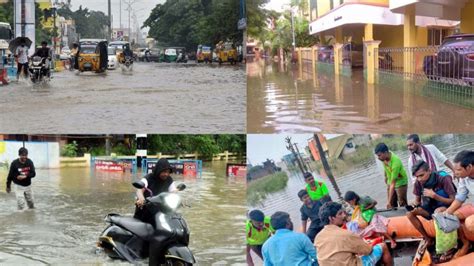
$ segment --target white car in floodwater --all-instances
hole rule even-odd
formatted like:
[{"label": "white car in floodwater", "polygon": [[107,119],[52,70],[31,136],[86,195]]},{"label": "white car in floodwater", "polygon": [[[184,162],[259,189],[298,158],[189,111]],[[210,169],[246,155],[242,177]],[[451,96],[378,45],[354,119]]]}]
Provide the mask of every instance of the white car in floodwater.
[{"label": "white car in floodwater", "polygon": [[109,45],[108,50],[108,69],[116,69],[118,65],[118,62],[116,52],[116,48],[114,47],[110,47]]}]

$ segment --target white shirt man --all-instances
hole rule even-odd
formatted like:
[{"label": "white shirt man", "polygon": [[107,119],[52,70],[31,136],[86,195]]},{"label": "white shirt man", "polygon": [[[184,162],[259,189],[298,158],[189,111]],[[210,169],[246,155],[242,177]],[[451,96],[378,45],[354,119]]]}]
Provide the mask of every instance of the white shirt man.
[{"label": "white shirt man", "polygon": [[15,55],[17,56],[19,65],[20,64],[23,64],[28,63],[28,48],[25,46],[19,46],[16,48]]}]

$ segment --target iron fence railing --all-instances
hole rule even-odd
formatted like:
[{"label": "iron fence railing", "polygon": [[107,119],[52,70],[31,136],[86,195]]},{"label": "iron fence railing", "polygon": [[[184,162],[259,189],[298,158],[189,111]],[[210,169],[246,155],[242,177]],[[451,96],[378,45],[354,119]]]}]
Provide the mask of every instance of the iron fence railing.
[{"label": "iron fence railing", "polygon": [[378,69],[381,72],[398,74],[418,80],[430,80],[442,83],[474,87],[474,45],[468,46],[448,46],[440,47],[436,46],[424,47],[384,48],[378,48],[378,58],[375,58]]}]

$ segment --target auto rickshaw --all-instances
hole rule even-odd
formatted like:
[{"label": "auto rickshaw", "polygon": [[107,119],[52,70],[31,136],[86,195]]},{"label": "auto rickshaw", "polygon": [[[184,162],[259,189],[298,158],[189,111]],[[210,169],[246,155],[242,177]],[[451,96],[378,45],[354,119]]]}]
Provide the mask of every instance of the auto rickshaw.
[{"label": "auto rickshaw", "polygon": [[212,47],[199,45],[197,51],[196,55],[197,57],[196,59],[198,63],[202,63],[203,62],[208,63],[212,63],[212,52],[211,48]]},{"label": "auto rickshaw", "polygon": [[[177,62],[179,53],[184,53],[185,55],[185,48],[183,47],[166,47],[168,48],[164,48],[163,52],[160,56],[160,61],[169,63],[172,62]],[[183,59],[180,60],[180,62],[188,61],[183,58]]]},{"label": "auto rickshaw", "polygon": [[103,40],[80,40],[79,45],[79,50],[78,54],[76,67],[80,72],[89,71],[100,73],[105,72],[108,66],[108,45],[107,41]]},{"label": "auto rickshaw", "polygon": [[219,64],[225,63],[228,62],[232,65],[233,64],[237,64],[238,60],[237,50],[233,44],[228,42],[224,43],[220,42],[216,47]]}]

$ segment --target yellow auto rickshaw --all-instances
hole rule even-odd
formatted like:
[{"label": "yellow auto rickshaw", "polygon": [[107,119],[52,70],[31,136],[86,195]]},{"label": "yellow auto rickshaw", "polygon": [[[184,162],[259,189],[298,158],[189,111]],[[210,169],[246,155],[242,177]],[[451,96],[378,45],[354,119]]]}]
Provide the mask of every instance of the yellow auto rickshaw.
[{"label": "yellow auto rickshaw", "polygon": [[231,64],[235,64],[239,61],[238,60],[237,50],[233,44],[228,42],[224,43],[220,42],[220,43],[216,45],[217,54],[219,63],[220,64],[228,62]]},{"label": "yellow auto rickshaw", "polygon": [[212,63],[212,52],[211,47],[207,46],[199,45],[197,51],[196,56],[198,64],[199,63],[205,62],[206,63]]},{"label": "yellow auto rickshaw", "polygon": [[77,68],[80,72],[89,71],[100,73],[105,72],[108,66],[108,49],[107,41],[90,39],[88,40],[80,40],[79,45],[79,51],[76,64]]}]

